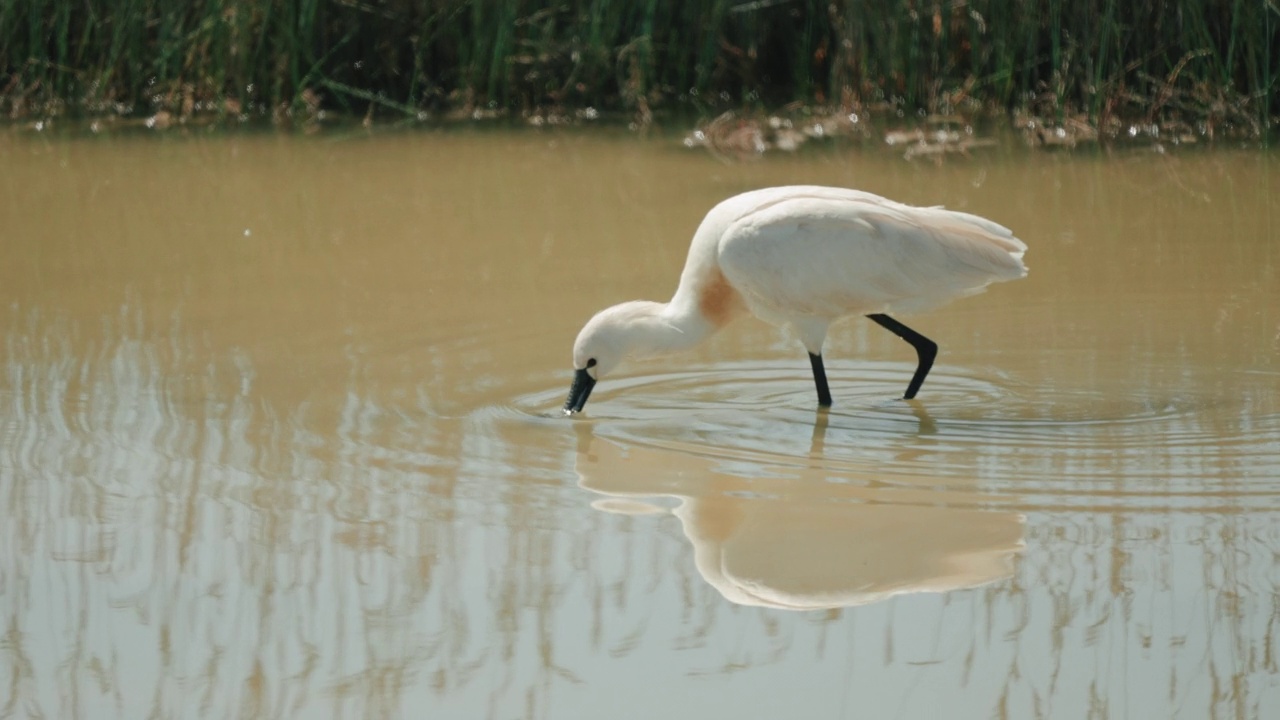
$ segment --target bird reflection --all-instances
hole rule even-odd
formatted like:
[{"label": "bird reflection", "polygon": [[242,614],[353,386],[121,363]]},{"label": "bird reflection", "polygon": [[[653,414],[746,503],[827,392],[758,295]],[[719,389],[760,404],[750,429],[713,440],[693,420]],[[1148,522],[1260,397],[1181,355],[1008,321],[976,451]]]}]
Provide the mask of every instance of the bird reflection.
[{"label": "bird reflection", "polygon": [[[813,432],[811,438],[809,454],[811,458],[818,458],[824,455],[827,433],[830,422],[831,412],[829,408],[820,408],[816,411]],[[936,423],[920,400],[895,400],[894,403],[905,403],[919,422],[917,430],[917,435],[932,435],[937,433]],[[580,434],[580,448],[582,447]]]},{"label": "bird reflection", "polygon": [[[947,506],[929,478],[896,478],[890,487],[870,467],[864,472],[825,469],[820,462],[806,468],[786,468],[787,476],[747,477],[728,473],[713,459],[672,450],[620,444],[596,436],[594,422],[575,423],[578,440],[576,468],[581,486],[605,497],[591,504],[602,511],[629,514],[665,512],[660,497],[677,500],[673,511],[692,547],[695,565],[702,578],[728,600],[743,605],[796,610],[830,609],[868,604],[902,593],[943,592],[980,586],[1012,575],[1014,556],[1022,549],[1024,518],[1015,512]],[[830,415],[820,412],[814,426],[810,458],[821,459]],[[933,422],[922,406],[912,405],[922,433],[932,432]]]}]

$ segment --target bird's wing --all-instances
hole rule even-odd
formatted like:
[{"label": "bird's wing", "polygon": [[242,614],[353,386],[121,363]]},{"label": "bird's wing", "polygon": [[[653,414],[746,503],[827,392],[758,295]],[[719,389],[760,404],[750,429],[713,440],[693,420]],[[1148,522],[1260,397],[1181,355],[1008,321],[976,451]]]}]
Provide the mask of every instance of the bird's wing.
[{"label": "bird's wing", "polygon": [[803,197],[769,205],[732,222],[721,238],[716,252],[723,273],[755,309],[783,316],[805,315],[832,318],[847,314],[886,311],[914,312],[936,306],[952,299],[979,292],[992,281],[1015,279],[1027,274],[1021,258],[1027,247],[1007,229],[984,218],[938,208],[916,208],[877,198],[877,202],[830,198]]}]

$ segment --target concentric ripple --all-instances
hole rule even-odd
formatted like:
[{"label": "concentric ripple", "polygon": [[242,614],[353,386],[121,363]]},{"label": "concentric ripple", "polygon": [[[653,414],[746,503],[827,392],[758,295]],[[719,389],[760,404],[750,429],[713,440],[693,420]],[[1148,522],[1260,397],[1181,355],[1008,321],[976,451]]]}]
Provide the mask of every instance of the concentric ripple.
[{"label": "concentric ripple", "polygon": [[[899,399],[912,368],[902,363],[857,362],[828,368],[836,407],[825,413],[815,410],[811,376],[795,363],[751,361],[691,367],[603,381],[578,422],[589,423],[593,436],[622,445],[707,458],[720,470],[749,478],[818,473],[825,481],[936,488],[1014,499],[1025,505],[1099,505],[1201,507],[1273,504],[1280,499],[1280,415],[1262,388],[1231,397],[1187,391],[1162,396],[1066,387],[1030,388],[989,369],[936,367],[918,401]],[[543,418],[557,410],[565,389],[558,386],[516,398],[510,412]]]}]

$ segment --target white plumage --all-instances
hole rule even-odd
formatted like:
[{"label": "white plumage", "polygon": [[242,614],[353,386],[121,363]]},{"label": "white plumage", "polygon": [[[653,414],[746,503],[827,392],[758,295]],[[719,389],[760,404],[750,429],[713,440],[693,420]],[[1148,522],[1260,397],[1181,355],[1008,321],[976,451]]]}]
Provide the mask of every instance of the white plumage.
[{"label": "white plumage", "polygon": [[990,283],[1026,276],[1022,258],[1027,246],[1003,226],[977,216],[936,207],[912,207],[865,192],[821,186],[787,186],[752,191],[725,200],[710,211],[694,235],[678,289],[669,304],[635,301],[602,310],[583,327],[574,346],[575,379],[565,411],[580,411],[596,380],[625,357],[661,354],[691,347],[746,311],[769,322],[792,328],[809,350],[821,406],[831,404],[820,352],[830,323],[844,316],[862,313],[906,340],[917,349],[920,362],[905,397],[913,397],[931,366],[937,345],[883,313],[919,312],[983,290]]}]

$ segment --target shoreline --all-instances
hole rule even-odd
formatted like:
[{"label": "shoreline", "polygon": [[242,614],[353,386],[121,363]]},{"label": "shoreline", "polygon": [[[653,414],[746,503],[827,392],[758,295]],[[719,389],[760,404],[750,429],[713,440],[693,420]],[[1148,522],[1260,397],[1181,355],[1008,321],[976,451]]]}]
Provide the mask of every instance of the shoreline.
[{"label": "shoreline", "polygon": [[367,115],[362,118],[321,110],[297,116],[288,114],[269,119],[200,112],[184,117],[164,110],[147,117],[113,115],[12,120],[0,120],[0,126],[12,133],[74,137],[151,136],[206,134],[273,133],[304,136],[449,131],[537,132],[558,130],[601,131],[642,138],[658,137],[692,150],[702,150],[725,162],[748,161],[826,146],[878,148],[901,153],[905,160],[943,161],[1020,145],[1034,151],[1063,152],[1147,148],[1159,153],[1182,147],[1268,149],[1275,132],[1256,132],[1252,126],[1234,127],[1216,133],[1206,125],[1193,126],[1179,120],[1123,123],[1114,117],[1105,129],[1080,114],[1063,121],[1021,113],[1009,115],[983,114],[977,116],[905,114],[886,110],[865,113],[793,105],[777,113],[729,110],[713,117],[668,113],[648,117],[644,125],[624,113],[602,113],[589,108],[571,113],[541,113],[518,117],[496,111],[471,116],[420,114],[413,117]]}]

